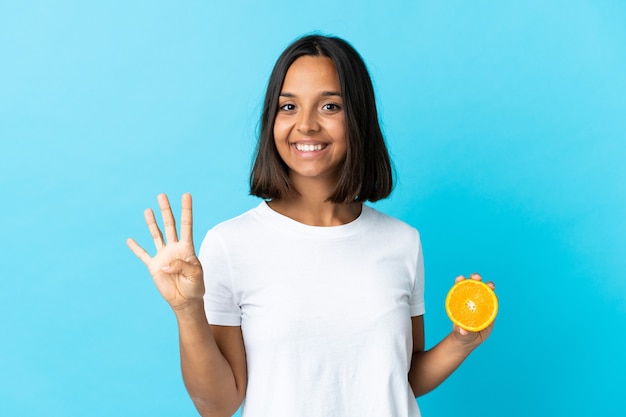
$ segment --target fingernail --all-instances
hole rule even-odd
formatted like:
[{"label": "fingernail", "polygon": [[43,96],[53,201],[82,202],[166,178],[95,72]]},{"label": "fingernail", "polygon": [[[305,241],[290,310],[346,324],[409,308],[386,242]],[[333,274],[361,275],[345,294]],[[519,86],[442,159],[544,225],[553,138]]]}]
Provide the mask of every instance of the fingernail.
[{"label": "fingernail", "polygon": [[161,269],[166,272],[170,271],[170,269],[171,269],[169,265],[166,265],[161,268]]}]

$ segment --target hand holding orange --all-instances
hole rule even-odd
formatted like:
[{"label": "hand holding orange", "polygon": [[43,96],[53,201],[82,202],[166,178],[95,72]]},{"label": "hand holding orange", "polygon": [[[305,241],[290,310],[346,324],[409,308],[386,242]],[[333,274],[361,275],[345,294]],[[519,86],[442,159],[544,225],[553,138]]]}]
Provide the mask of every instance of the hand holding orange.
[{"label": "hand holding orange", "polygon": [[489,326],[494,320],[498,311],[498,300],[493,289],[488,285],[479,280],[473,279],[464,279],[457,282],[450,290],[447,295],[445,303],[446,311],[452,322],[462,329],[472,332],[478,332]]}]

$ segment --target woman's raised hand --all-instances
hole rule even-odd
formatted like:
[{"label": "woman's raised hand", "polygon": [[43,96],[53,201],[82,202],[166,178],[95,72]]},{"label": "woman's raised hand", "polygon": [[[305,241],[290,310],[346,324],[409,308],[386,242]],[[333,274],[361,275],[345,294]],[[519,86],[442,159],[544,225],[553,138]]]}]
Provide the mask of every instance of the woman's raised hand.
[{"label": "woman's raised hand", "polygon": [[180,241],[177,236],[175,220],[166,194],[161,194],[157,197],[163,221],[166,241],[164,241],[163,235],[156,222],[155,215],[151,209],[146,209],[144,213],[145,219],[156,247],[156,254],[152,257],[132,238],[127,239],[127,244],[133,252],[147,267],[159,291],[174,310],[180,310],[196,302],[201,301],[205,291],[204,287],[202,267],[195,253],[192,232],[192,200],[190,194],[183,194],[182,199],[182,205]]}]

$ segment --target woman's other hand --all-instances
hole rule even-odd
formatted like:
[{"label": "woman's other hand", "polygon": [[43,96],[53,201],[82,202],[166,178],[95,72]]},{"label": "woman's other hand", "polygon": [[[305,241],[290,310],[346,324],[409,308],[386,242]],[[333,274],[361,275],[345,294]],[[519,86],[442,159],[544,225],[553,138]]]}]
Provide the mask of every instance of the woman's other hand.
[{"label": "woman's other hand", "polygon": [[[488,327],[478,332],[471,332],[463,329],[453,324],[453,335],[458,342],[467,349],[472,350],[478,346],[488,338],[493,328],[495,322],[492,322]],[[469,278],[475,280],[482,281],[482,277],[476,273],[472,273]],[[455,281],[455,283],[468,279],[464,276],[458,276]],[[495,284],[492,282],[485,283],[493,290],[495,290]]]}]

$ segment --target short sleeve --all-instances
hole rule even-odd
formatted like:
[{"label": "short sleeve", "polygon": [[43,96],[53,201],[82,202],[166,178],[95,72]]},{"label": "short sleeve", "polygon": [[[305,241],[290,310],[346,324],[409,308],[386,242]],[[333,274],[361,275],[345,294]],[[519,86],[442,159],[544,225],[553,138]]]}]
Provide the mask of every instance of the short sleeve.
[{"label": "short sleeve", "polygon": [[425,313],[424,290],[424,263],[421,243],[418,241],[418,251],[415,267],[415,278],[412,292],[409,300],[410,312],[412,317],[423,315]]},{"label": "short sleeve", "polygon": [[241,326],[241,310],[235,298],[228,254],[224,244],[218,233],[211,229],[206,235],[201,245],[199,253],[199,259],[203,267],[205,290],[204,301],[207,318],[209,323],[214,325],[233,326]]}]

